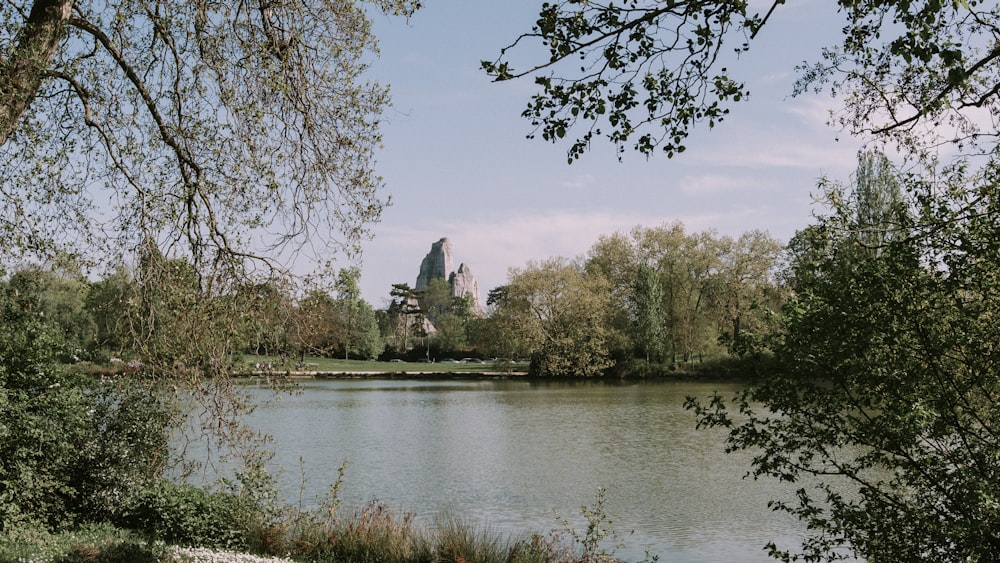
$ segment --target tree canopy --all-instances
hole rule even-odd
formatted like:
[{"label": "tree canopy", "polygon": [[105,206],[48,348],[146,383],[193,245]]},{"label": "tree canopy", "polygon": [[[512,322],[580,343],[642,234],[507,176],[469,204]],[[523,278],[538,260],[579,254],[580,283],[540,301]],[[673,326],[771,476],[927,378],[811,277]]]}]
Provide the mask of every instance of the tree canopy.
[{"label": "tree canopy", "polygon": [[[954,207],[954,192],[925,196],[913,213],[890,204],[880,224],[857,229],[858,222],[873,215],[864,207],[875,201],[890,201],[898,185],[885,181],[874,191],[865,172],[871,160],[863,157],[852,193],[832,198],[838,205],[793,240],[789,278],[796,292],[786,305],[774,348],[776,360],[736,399],[739,415],[730,414],[720,398],[709,406],[693,404],[703,425],[729,427],[727,448],[753,452],[753,475],[772,477],[795,484],[796,495],[773,506],[800,517],[811,528],[800,552],[775,553],[787,559],[830,560],[852,555],[868,560],[972,561],[992,559],[1000,548],[1000,518],[996,493],[998,422],[997,308],[999,293],[997,183],[952,187],[982,202],[972,214],[967,207]],[[876,231],[894,233],[881,239],[876,253],[870,244]]]},{"label": "tree canopy", "polygon": [[[574,138],[568,151],[571,162],[586,150],[594,138],[604,136],[622,151],[631,148],[648,155],[660,150],[670,157],[685,150],[685,139],[696,125],[716,126],[749,92],[728,52],[748,52],[757,36],[770,30],[768,21],[787,2],[776,0],[761,5],[743,0],[629,0],[621,3],[563,0],[543,4],[536,24],[503,49],[497,59],[483,62],[484,69],[498,81],[532,76],[539,89],[522,113],[547,141]],[[843,102],[833,121],[853,133],[890,138],[914,149],[952,141],[968,149],[973,144],[990,153],[996,145],[991,123],[981,130],[979,116],[997,114],[1000,97],[1000,25],[1000,9],[993,3],[974,0],[838,0],[844,18],[842,43],[822,49],[801,71],[794,92],[827,88]],[[535,60],[533,46],[541,43],[549,57]]]},{"label": "tree canopy", "polygon": [[380,144],[379,117],[388,102],[387,87],[367,80],[363,74],[377,48],[365,4],[389,13],[409,15],[419,3],[407,0],[281,2],[273,0],[197,1],[168,3],[139,0],[112,3],[86,0],[13,0],[0,4],[0,169],[0,247],[48,257],[56,248],[81,252],[91,244],[102,258],[136,250],[146,238],[154,240],[172,255],[187,257],[200,271],[213,268],[226,274],[241,273],[249,257],[274,267],[282,249],[318,249],[313,257],[322,262],[333,248],[352,251],[382,210],[381,181],[373,171],[374,151]]},{"label": "tree canopy", "polygon": [[[823,181],[828,211],[792,238],[785,278],[792,292],[777,328],[762,344],[744,337],[743,315],[731,315],[735,348],[766,346],[773,354],[731,406],[718,396],[708,404],[691,399],[701,425],[728,428],[727,449],[752,454],[752,475],[795,483],[796,496],[772,504],[804,521],[808,530],[800,550],[771,552],[780,559],[813,561],[845,559],[924,561],[992,560],[1000,547],[997,490],[998,397],[998,255],[998,117],[1000,113],[1000,5],[976,0],[839,0],[841,40],[812,55],[801,68],[792,93],[826,90],[834,96],[830,123],[901,160],[897,167],[881,154],[863,153],[850,190]],[[569,160],[578,159],[594,139],[604,136],[620,149],[673,156],[685,149],[685,139],[695,126],[715,126],[749,93],[727,51],[751,51],[756,37],[769,31],[786,1],[670,0],[627,0],[621,3],[561,0],[544,4],[534,28],[516,39],[484,69],[499,81],[532,76],[539,89],[523,113],[546,141],[570,137]],[[529,45],[542,43],[550,56],[532,61]]]}]

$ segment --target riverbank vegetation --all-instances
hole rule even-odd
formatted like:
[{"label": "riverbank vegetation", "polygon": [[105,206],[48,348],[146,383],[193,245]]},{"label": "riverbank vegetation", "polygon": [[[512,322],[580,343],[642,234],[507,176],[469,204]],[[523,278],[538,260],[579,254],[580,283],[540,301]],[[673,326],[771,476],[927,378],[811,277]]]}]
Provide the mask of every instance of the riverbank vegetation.
[{"label": "riverbank vegetation", "polygon": [[[70,560],[159,560],[170,542],[335,560],[588,560],[538,536],[508,544],[458,524],[424,536],[406,518],[375,503],[340,521],[336,513],[276,512],[258,469],[265,453],[238,422],[248,408],[229,378],[245,353],[266,357],[420,358],[471,357],[528,358],[533,376],[588,376],[662,373],[714,358],[769,362],[732,401],[690,402],[702,425],[728,429],[727,449],[753,451],[752,474],[801,484],[795,502],[774,505],[809,525],[801,550],[773,553],[778,559],[992,561],[1000,550],[1000,322],[1000,148],[996,127],[1000,106],[1000,7],[972,1],[841,1],[844,40],[801,69],[797,92],[829,88],[843,100],[829,120],[900,160],[894,167],[878,152],[864,152],[849,185],[823,184],[826,208],[790,242],[784,267],[779,245],[762,231],[730,238],[668,224],[606,235],[584,257],[547,259],[514,268],[506,284],[490,292],[489,309],[482,318],[438,283],[418,292],[398,283],[386,311],[376,311],[357,296],[358,271],[347,268],[298,284],[281,268],[282,250],[356,248],[385,206],[372,158],[387,90],[362,78],[375,44],[364,8],[353,2],[299,4],[234,10],[224,3],[138,3],[107,7],[62,0],[0,8],[0,85],[1,207],[0,244],[7,265],[0,292],[0,526],[9,558]],[[499,81],[534,75],[539,90],[523,113],[546,141],[573,137],[567,157],[577,159],[603,134],[619,149],[678,156],[692,127],[719,124],[749,90],[721,65],[729,48],[747,52],[782,0],[761,16],[744,1],[561,2],[544,4],[536,27],[483,67]],[[193,435],[215,439],[236,457],[237,477],[213,490],[183,484],[183,476],[198,468],[169,444],[194,420]],[[534,39],[551,55],[526,66],[509,61]],[[85,361],[108,369],[107,378],[82,377],[72,368]],[[411,14],[418,2],[376,2],[387,13]],[[89,257],[101,267],[98,280],[79,264]]]},{"label": "riverbank vegetation", "polygon": [[[385,504],[374,500],[346,515],[336,496],[337,482],[332,496],[316,509],[309,510],[249,501],[244,495],[228,491],[209,492],[203,489],[163,481],[147,489],[133,505],[113,522],[85,522],[56,530],[37,524],[23,523],[5,528],[0,540],[0,561],[35,563],[280,563],[308,562],[457,563],[569,563],[615,561],[614,552],[622,545],[616,532],[611,528],[603,507],[603,491],[599,490],[594,507],[581,507],[588,527],[578,532],[561,519],[562,528],[542,533],[508,536],[457,518],[441,517],[432,526],[417,526],[413,514],[391,509]],[[658,557],[647,555],[646,561],[656,561]]]},{"label": "riverbank vegetation", "polygon": [[444,372],[457,371],[451,362],[463,362],[464,372],[493,371],[481,366],[488,362],[504,371],[527,369],[533,376],[662,376],[733,358],[742,358],[759,353],[789,290],[779,277],[783,247],[765,233],[755,230],[735,239],[710,232],[687,233],[679,223],[602,236],[583,259],[554,258],[512,270],[507,284],[490,291],[486,312],[474,314],[469,300],[452,297],[446,281],[434,280],[421,292],[397,283],[387,309],[377,310],[360,297],[358,268],[340,269],[328,290],[313,288],[296,298],[289,287],[275,281],[239,287],[220,295],[205,295],[193,265],[181,259],[168,259],[152,247],[145,251],[136,270],[121,267],[103,279],[89,281],[73,263],[22,267],[2,282],[4,289],[60,336],[56,360],[93,374],[173,373],[180,365],[188,373],[212,376],[226,372],[307,371],[401,371],[423,361]]},{"label": "riverbank vegetation", "polygon": [[[997,125],[1000,114],[1000,8],[994,3],[970,1],[839,1],[841,37],[801,66],[793,93],[830,92],[836,101],[827,122],[889,155],[861,153],[855,177],[846,186],[825,180],[820,185],[826,208],[790,242],[786,298],[780,322],[763,343],[775,361],[729,402],[720,397],[707,404],[689,401],[703,425],[728,429],[727,450],[752,453],[752,475],[798,484],[797,499],[773,507],[797,516],[810,529],[800,549],[771,552],[780,560],[994,561],[1000,551],[1000,353],[1000,278],[1000,146]],[[791,2],[767,2],[759,13],[749,2],[716,1],[664,2],[649,0],[622,6],[611,3],[567,2],[543,4],[535,27],[512,39],[495,60],[481,63],[495,80],[533,79],[536,90],[523,113],[543,140],[569,143],[568,160],[580,159],[602,135],[620,150],[673,157],[685,152],[688,135],[699,126],[715,127],[749,95],[749,87],[723,53],[752,51],[758,34],[774,32],[774,11],[795,9]]]}]

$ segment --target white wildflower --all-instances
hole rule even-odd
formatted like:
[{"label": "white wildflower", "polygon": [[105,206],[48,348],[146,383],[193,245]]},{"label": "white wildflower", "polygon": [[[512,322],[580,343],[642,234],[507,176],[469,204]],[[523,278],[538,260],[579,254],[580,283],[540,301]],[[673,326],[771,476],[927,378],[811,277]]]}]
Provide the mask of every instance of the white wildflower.
[{"label": "white wildflower", "polygon": [[283,558],[264,557],[227,551],[216,551],[205,548],[172,547],[169,553],[171,563],[295,563],[291,560]]}]

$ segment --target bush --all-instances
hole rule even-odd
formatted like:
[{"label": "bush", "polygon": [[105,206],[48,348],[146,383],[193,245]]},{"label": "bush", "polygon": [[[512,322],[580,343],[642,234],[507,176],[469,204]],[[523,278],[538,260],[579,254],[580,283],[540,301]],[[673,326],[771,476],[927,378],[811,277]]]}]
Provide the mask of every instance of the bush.
[{"label": "bush", "polygon": [[191,546],[232,549],[248,549],[250,531],[255,528],[260,512],[254,504],[228,492],[213,492],[188,484],[179,484],[166,480],[162,480],[138,497],[133,507],[118,521],[118,525],[134,529],[166,542]]},{"label": "bush", "polygon": [[126,506],[134,494],[158,478],[166,455],[168,414],[154,394],[144,388],[99,383],[91,378],[62,371],[55,360],[68,349],[61,328],[43,314],[31,293],[0,285],[0,532],[22,523],[38,523],[51,530],[64,529],[77,522],[100,520]]},{"label": "bush", "polygon": [[43,527],[17,526],[7,530],[0,538],[0,561],[21,561],[67,563],[152,563],[164,560],[166,546],[161,544],[150,544],[133,533],[115,528],[108,524],[85,525],[73,530],[53,534]]}]

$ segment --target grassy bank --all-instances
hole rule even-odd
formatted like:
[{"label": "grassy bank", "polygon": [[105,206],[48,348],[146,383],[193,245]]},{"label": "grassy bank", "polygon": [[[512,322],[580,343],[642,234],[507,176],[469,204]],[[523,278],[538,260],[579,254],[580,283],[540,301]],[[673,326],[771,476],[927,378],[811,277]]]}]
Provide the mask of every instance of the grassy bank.
[{"label": "grassy bank", "polygon": [[[397,563],[588,563],[617,561],[603,540],[618,540],[606,526],[602,496],[599,492],[597,505],[588,511],[588,530],[581,533],[568,529],[513,538],[454,519],[444,519],[428,529],[415,526],[413,514],[394,511],[374,501],[341,518],[335,503],[310,513],[293,510],[262,519],[263,513],[247,514],[228,522],[216,522],[218,503],[227,504],[233,499],[225,495],[210,498],[208,506],[196,507],[184,502],[168,503],[171,510],[158,516],[167,521],[135,530],[107,523],[91,524],[56,533],[25,525],[7,529],[0,537],[0,561],[31,563],[286,563],[306,562]],[[228,528],[224,541],[204,535],[220,526]]]},{"label": "grassy bank", "polygon": [[431,363],[423,362],[405,362],[401,361],[389,362],[361,360],[349,360],[307,356],[304,362],[299,362],[297,358],[270,356],[256,356],[248,355],[243,357],[241,363],[237,368],[237,373],[250,374],[271,372],[277,374],[289,373],[326,374],[330,375],[341,374],[426,374],[430,373],[453,374],[514,374],[527,372],[528,363],[496,361],[444,361]]}]

